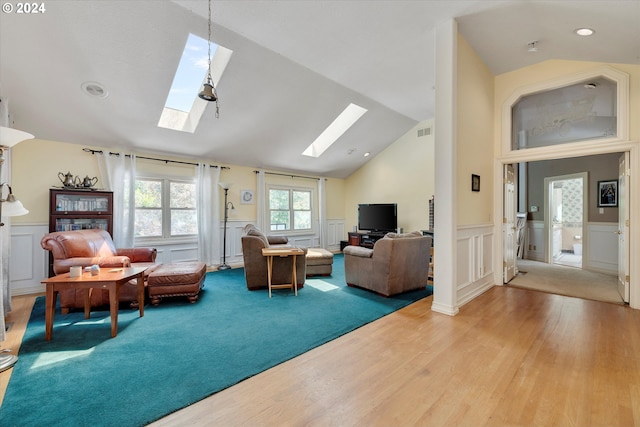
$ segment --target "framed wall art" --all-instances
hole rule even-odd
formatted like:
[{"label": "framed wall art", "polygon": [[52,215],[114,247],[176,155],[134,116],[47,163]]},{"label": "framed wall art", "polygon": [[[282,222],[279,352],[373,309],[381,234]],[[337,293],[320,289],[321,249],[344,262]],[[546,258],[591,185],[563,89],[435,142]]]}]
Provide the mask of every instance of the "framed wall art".
[{"label": "framed wall art", "polygon": [[254,194],[253,190],[241,190],[240,199],[241,204],[253,204],[254,200]]},{"label": "framed wall art", "polygon": [[598,207],[618,207],[618,179],[610,180],[598,181],[597,185],[598,191]]},{"label": "framed wall art", "polygon": [[475,192],[479,192],[480,190],[480,176],[478,175],[472,174],[471,177],[471,190]]}]

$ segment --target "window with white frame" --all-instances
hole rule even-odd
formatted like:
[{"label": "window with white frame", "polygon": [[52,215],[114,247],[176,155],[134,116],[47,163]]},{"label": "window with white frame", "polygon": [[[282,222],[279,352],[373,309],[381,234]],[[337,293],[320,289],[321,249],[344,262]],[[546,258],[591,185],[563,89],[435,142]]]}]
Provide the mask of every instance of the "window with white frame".
[{"label": "window with white frame", "polygon": [[198,231],[196,207],[195,184],[189,181],[168,179],[169,178],[137,178],[135,188],[135,238],[160,238],[165,239],[196,236]]},{"label": "window with white frame", "polygon": [[629,139],[629,74],[609,66],[601,66],[594,69],[581,72],[516,88],[502,105],[502,155],[517,159],[529,152],[547,154],[564,150],[568,144],[573,144],[572,149],[590,149],[600,144],[618,143]]},{"label": "window with white frame", "polygon": [[270,231],[282,231],[291,232],[312,231],[313,227],[313,215],[312,204],[313,191],[309,189],[279,186],[268,188],[268,202],[269,227]]}]

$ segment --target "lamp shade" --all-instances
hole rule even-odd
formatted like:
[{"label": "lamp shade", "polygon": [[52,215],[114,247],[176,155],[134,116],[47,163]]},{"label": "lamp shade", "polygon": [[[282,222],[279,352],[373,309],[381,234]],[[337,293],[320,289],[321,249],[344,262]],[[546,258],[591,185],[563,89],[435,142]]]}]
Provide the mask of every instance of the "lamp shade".
[{"label": "lamp shade", "polygon": [[29,213],[29,212],[23,205],[20,201],[14,198],[12,201],[8,200],[3,202],[2,209],[2,216],[10,217],[17,216],[25,215]]},{"label": "lamp shade", "polygon": [[230,188],[231,184],[232,183],[223,182],[219,182],[219,186],[224,189],[227,190]]},{"label": "lamp shade", "polygon": [[33,139],[34,136],[26,132],[11,128],[2,126],[0,126],[0,146],[8,147],[12,147],[18,143],[28,139]]}]

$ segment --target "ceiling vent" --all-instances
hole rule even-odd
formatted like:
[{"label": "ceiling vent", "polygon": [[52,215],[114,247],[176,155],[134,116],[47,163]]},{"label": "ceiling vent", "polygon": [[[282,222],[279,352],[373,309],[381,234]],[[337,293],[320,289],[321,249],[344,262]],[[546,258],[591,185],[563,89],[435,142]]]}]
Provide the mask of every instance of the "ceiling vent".
[{"label": "ceiling vent", "polygon": [[420,137],[431,135],[431,127],[426,127],[428,128],[418,129],[417,132],[417,136]]}]

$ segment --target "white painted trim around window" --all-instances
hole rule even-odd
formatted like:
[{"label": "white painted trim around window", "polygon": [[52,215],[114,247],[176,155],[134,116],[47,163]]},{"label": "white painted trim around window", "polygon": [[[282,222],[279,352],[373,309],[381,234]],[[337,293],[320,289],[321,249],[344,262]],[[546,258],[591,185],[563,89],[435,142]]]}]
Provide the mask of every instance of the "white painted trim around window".
[{"label": "white painted trim around window", "polygon": [[[536,83],[518,88],[504,103],[502,107],[501,152],[502,157],[512,159],[511,162],[516,163],[519,158],[526,158],[530,161],[548,158],[549,153],[556,153],[557,158],[562,157],[565,152],[575,153],[576,148],[598,146],[620,142],[628,141],[629,135],[629,75],[610,66],[605,65],[594,69],[542,82]],[[586,142],[577,142],[516,150],[511,149],[512,107],[521,97],[536,93],[560,88],[578,83],[595,77],[606,77],[616,82],[617,88],[617,129],[615,137],[597,139]]]}]

